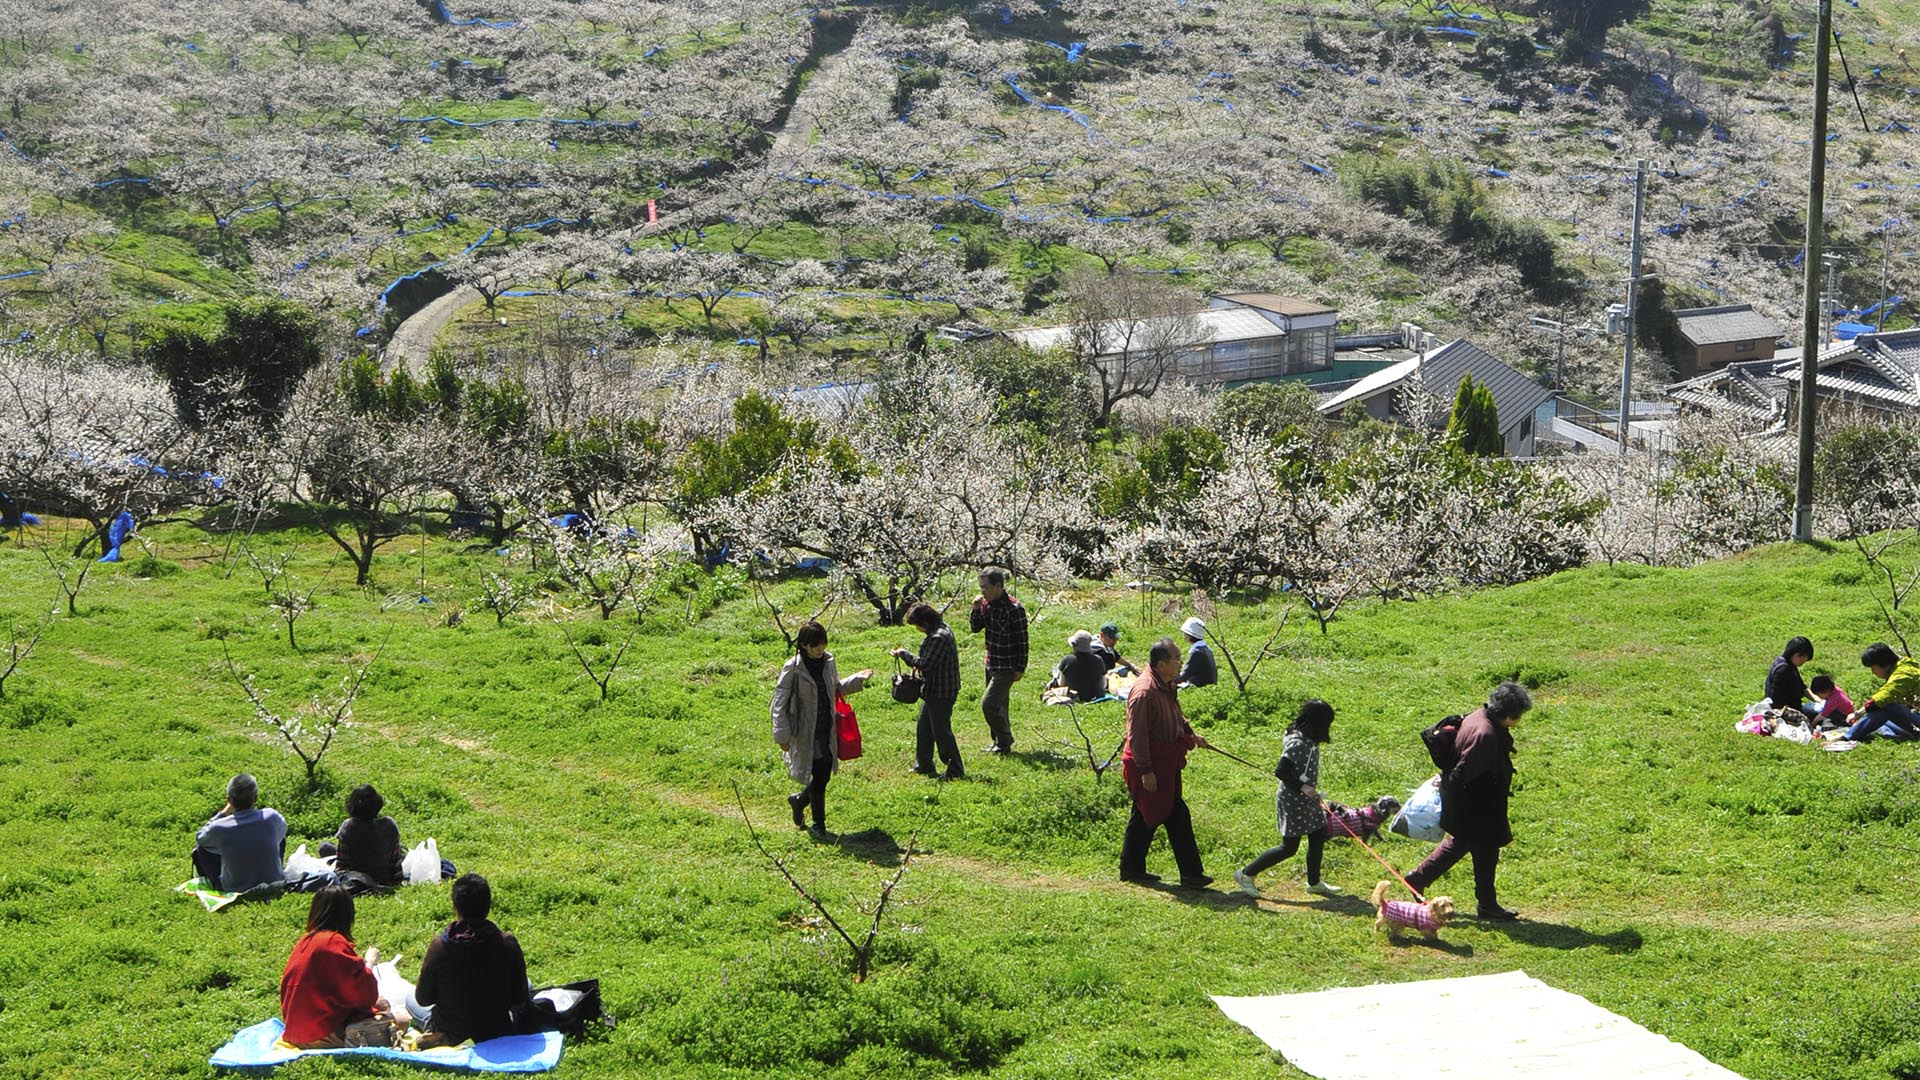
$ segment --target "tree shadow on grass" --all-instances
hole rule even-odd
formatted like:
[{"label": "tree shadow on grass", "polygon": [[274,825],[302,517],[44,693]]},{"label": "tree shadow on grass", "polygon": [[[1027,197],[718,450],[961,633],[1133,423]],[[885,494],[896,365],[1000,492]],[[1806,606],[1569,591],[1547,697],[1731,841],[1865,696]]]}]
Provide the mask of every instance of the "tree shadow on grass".
[{"label": "tree shadow on grass", "polygon": [[874,865],[891,868],[899,866],[902,860],[903,850],[892,835],[883,829],[872,828],[853,833],[836,834],[816,839],[816,843],[837,846],[841,851]]},{"label": "tree shadow on grass", "polygon": [[1025,765],[1041,767],[1056,772],[1068,771],[1079,766],[1084,757],[1075,758],[1052,749],[1036,749],[1034,750],[1015,750],[1007,756]]},{"label": "tree shadow on grass", "polygon": [[1519,943],[1539,947],[1569,950],[1596,947],[1615,955],[1637,952],[1643,944],[1643,936],[1634,928],[1626,928],[1605,934],[1596,934],[1582,928],[1560,924],[1523,919],[1510,922],[1494,922],[1480,921],[1475,924],[1482,930],[1502,934]]}]

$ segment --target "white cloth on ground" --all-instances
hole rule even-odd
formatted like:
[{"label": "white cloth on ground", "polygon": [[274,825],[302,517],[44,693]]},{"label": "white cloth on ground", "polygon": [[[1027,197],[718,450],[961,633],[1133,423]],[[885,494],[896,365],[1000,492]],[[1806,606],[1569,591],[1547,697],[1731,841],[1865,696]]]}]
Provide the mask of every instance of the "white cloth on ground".
[{"label": "white cloth on ground", "polygon": [[1409,1077],[1450,1077],[1462,1080],[1742,1080],[1739,1076],[1687,1048],[1569,992],[1553,988],[1519,971],[1500,974],[1388,984],[1266,997],[1212,997],[1229,1018],[1246,1027],[1297,1068],[1323,1080],[1405,1080]]}]

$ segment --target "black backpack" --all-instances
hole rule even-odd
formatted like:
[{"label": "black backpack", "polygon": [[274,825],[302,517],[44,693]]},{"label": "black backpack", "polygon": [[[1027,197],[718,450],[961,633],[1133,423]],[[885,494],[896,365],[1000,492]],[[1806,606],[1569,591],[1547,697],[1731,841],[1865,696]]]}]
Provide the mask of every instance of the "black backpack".
[{"label": "black backpack", "polygon": [[515,1032],[522,1035],[555,1030],[574,1037],[583,1034],[590,1022],[598,1021],[608,1027],[614,1027],[614,1018],[603,1011],[598,980],[590,979],[536,991],[528,1002],[513,1008],[513,1017]]},{"label": "black backpack", "polygon": [[1456,739],[1463,719],[1462,715],[1449,715],[1421,731],[1420,736],[1435,767],[1444,772],[1450,772],[1458,762]]}]

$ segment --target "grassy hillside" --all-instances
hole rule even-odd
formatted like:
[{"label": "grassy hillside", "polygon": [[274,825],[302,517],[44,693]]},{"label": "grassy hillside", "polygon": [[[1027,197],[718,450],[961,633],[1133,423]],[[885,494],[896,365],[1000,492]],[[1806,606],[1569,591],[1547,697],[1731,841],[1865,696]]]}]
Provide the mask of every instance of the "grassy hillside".
[{"label": "grassy hillside", "polygon": [[[493,878],[498,921],[521,936],[537,984],[599,976],[619,1029],[568,1049],[562,1076],[1299,1076],[1210,1005],[1207,993],[1254,994],[1522,969],[1679,1040],[1752,1080],[1917,1076],[1914,748],[1880,744],[1837,756],[1733,733],[1736,709],[1757,696],[1768,658],[1797,631],[1856,698],[1869,689],[1854,650],[1879,634],[1856,557],[1816,548],[1777,548],[1689,571],[1590,570],[1478,595],[1360,608],[1263,667],[1245,702],[1225,686],[1191,693],[1188,709],[1211,740],[1259,763],[1274,758],[1292,705],[1315,693],[1339,709],[1321,788],[1347,802],[1411,788],[1428,773],[1415,730],[1509,676],[1537,683],[1539,707],[1518,730],[1517,840],[1503,864],[1504,899],[1529,917],[1513,926],[1455,925],[1442,948],[1376,942],[1361,894],[1380,874],[1357,847],[1332,844],[1326,877],[1351,893],[1331,901],[1305,894],[1297,861],[1265,875],[1269,901],[1124,887],[1113,880],[1125,804],[1117,778],[1095,781],[1064,714],[1021,694],[1013,711],[1020,755],[982,758],[977,642],[962,636],[968,682],[956,716],[973,779],[941,787],[910,775],[912,714],[877,690],[857,697],[869,750],[829,790],[837,842],[813,844],[783,824],[786,782],[767,734],[766,699],[783,645],[749,598],[713,586],[648,624],[608,703],[577,673],[553,625],[461,610],[500,560],[441,541],[395,550],[375,566],[385,586],[365,595],[314,536],[281,533],[256,543],[298,547],[295,573],[322,584],[294,654],[248,569],[222,577],[218,543],[181,530],[157,535],[158,564],[99,567],[72,617],[61,614],[0,703],[0,1062],[23,1077],[207,1075],[206,1056],[236,1029],[276,1014],[279,970],[305,919],[304,896],[208,915],[167,888],[185,878],[192,830],[219,806],[226,776],[251,769],[301,841],[330,835],[352,784],[376,782],[409,843],[434,835],[447,857]],[[333,687],[345,658],[381,652],[366,690],[311,797],[295,761],[258,728],[220,665],[219,635],[282,707]],[[912,835],[922,848],[884,925],[874,977],[857,986],[809,910],[755,855],[731,799],[735,780],[773,845],[843,913],[872,896]],[[1273,841],[1272,779],[1221,757],[1196,755],[1186,781],[1204,857],[1218,878]],[[1035,656],[1052,658],[1072,628],[1114,617],[1133,656],[1178,617],[1134,595],[1098,591],[1038,609]],[[356,940],[415,966],[433,930],[451,916],[444,887],[360,901]],[[55,593],[40,551],[0,548],[0,615],[40,610]],[[841,667],[880,666],[903,635],[846,606],[830,626]],[[398,1069],[307,1062],[292,1076],[413,1075]],[[1426,846],[1392,837],[1382,851],[1408,867]],[[1093,737],[1111,747],[1119,713],[1107,705]],[[623,634],[581,613],[575,634]],[[813,586],[793,581],[782,594],[796,608]],[[1464,867],[1443,887],[1471,895]],[[1247,638],[1254,612],[1225,620]]]}]

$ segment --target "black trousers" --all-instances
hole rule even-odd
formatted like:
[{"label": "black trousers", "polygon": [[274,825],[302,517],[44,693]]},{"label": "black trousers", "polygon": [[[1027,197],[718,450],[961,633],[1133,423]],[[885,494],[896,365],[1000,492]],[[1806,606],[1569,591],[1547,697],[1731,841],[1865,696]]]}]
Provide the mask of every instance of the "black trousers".
[{"label": "black trousers", "polygon": [[211,881],[217,889],[221,881],[222,858],[218,853],[196,846],[191,853],[192,863],[196,874]]},{"label": "black trousers", "polygon": [[[1254,876],[1291,857],[1298,849],[1301,837],[1297,835],[1284,836],[1282,845],[1268,849],[1253,859],[1242,871],[1249,876]],[[1310,884],[1317,884],[1321,879],[1322,861],[1327,834],[1325,828],[1306,835],[1307,843],[1306,863],[1307,879]]]},{"label": "black trousers", "polygon": [[833,761],[828,756],[815,757],[812,767],[812,775],[807,789],[793,797],[797,801],[803,799],[811,806],[814,825],[818,827],[824,827],[826,823],[825,808],[825,793],[832,774]]},{"label": "black trousers", "polygon": [[963,773],[964,769],[952,726],[952,717],[955,705],[954,701],[937,702],[923,697],[920,704],[916,728],[916,744],[915,765],[921,772],[931,772],[934,768],[934,755],[937,748],[940,759],[951,772]]},{"label": "black trousers", "polygon": [[1406,875],[1406,882],[1425,895],[1429,885],[1468,855],[1472,856],[1476,898],[1480,908],[1497,907],[1496,874],[1501,847],[1498,843],[1483,841],[1465,841],[1450,835],[1417,867]]},{"label": "black trousers", "polygon": [[[1176,799],[1170,814],[1164,823],[1168,840],[1181,878],[1195,878],[1204,876],[1204,870],[1193,832],[1190,812],[1183,799]],[[1120,861],[1120,872],[1123,877],[1133,877],[1145,873],[1146,856],[1158,827],[1144,823],[1137,804],[1133,808],[1125,832]]]}]

